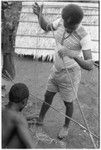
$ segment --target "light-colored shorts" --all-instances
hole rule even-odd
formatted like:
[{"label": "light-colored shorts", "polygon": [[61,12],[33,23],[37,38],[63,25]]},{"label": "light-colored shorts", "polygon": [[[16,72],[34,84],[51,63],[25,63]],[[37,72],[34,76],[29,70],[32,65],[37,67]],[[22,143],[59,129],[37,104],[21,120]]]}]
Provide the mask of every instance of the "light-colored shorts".
[{"label": "light-colored shorts", "polygon": [[[46,89],[51,92],[57,92],[55,93],[59,92],[62,100],[64,101],[71,102],[77,98],[78,87],[81,79],[81,71],[80,67],[76,66],[72,68],[67,69],[69,70],[68,71],[67,73],[66,69],[64,69],[59,72],[52,72],[48,79],[47,85]],[[71,78],[71,80],[70,81],[70,76]],[[72,80],[72,83],[71,85],[71,81]],[[68,74],[69,71],[69,76]]]}]

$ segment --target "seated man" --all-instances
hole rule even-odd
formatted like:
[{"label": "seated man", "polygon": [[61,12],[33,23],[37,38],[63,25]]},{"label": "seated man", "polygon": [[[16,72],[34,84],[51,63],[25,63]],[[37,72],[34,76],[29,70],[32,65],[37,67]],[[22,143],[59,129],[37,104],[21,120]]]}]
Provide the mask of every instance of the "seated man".
[{"label": "seated man", "polygon": [[9,92],[9,101],[8,103],[2,111],[2,148],[35,148],[35,144],[32,141],[32,139],[28,129],[28,125],[26,120],[21,112],[22,110],[26,105],[28,100],[29,95],[29,91],[26,85],[22,83],[17,83],[12,86]]}]

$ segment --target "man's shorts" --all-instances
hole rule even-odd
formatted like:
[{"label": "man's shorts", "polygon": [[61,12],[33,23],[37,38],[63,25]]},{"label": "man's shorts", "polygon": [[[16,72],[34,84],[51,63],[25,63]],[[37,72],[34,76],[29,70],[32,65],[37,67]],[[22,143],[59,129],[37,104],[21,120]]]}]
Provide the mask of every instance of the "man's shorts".
[{"label": "man's shorts", "polygon": [[[61,97],[63,101],[71,102],[77,98],[78,87],[81,79],[81,70],[79,66],[74,66],[76,67],[70,68],[69,68],[67,72],[66,69],[64,69],[59,72],[52,72],[48,79],[47,86],[47,88],[46,89],[51,92],[57,92],[55,93],[59,92]],[[72,84],[71,82],[72,79]]]}]

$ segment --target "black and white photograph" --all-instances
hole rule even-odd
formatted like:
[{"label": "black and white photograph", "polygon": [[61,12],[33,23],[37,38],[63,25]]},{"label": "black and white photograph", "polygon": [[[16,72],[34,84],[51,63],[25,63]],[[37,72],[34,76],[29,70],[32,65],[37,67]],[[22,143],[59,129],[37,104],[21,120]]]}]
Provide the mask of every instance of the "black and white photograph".
[{"label": "black and white photograph", "polygon": [[4,149],[77,149],[100,149],[100,0],[16,0],[1,0],[1,148]]}]

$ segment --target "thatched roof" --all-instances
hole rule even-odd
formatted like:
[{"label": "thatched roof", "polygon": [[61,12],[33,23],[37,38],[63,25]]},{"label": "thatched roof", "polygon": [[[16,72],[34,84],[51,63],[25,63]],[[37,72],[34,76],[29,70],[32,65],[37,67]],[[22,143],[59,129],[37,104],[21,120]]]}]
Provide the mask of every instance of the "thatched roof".
[{"label": "thatched roof", "polygon": [[[37,2],[43,1],[46,2],[76,2],[89,3],[97,3],[101,0],[67,0],[69,1],[65,0],[37,0]],[[27,0],[30,1],[32,0]]]}]

